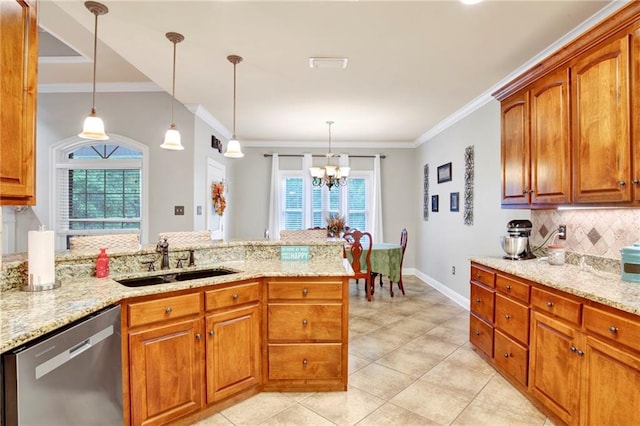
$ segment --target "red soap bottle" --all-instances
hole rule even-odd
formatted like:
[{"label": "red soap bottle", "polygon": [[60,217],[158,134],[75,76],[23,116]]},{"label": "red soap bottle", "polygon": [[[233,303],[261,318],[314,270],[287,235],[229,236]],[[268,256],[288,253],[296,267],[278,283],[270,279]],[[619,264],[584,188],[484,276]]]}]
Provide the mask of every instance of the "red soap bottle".
[{"label": "red soap bottle", "polygon": [[106,252],[106,248],[101,248],[96,263],[96,277],[101,278],[108,277],[109,273],[109,258]]}]

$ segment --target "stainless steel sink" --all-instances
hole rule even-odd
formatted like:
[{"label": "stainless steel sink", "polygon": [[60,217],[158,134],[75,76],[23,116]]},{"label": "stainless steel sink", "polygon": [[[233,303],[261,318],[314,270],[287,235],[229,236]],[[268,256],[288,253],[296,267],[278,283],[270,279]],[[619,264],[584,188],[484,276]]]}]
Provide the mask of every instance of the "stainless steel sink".
[{"label": "stainless steel sink", "polygon": [[238,273],[237,271],[221,268],[213,268],[211,269],[207,269],[192,271],[188,271],[176,273],[155,276],[151,276],[132,278],[117,280],[116,281],[121,284],[128,287],[136,287],[153,285],[185,281],[220,276]]}]

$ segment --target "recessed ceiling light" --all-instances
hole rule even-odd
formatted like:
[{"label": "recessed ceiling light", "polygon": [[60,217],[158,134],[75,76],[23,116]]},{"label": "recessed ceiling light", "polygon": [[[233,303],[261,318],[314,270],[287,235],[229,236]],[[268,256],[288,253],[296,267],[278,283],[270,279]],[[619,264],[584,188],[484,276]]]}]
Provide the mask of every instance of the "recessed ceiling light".
[{"label": "recessed ceiling light", "polygon": [[309,68],[326,68],[339,69],[337,68],[345,69],[347,66],[348,58],[344,57],[309,57]]}]

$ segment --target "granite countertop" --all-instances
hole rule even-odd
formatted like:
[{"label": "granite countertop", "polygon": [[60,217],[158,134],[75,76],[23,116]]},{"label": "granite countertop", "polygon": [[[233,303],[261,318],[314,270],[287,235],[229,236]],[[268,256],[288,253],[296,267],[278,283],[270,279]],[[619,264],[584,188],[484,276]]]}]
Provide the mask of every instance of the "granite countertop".
[{"label": "granite countertop", "polygon": [[471,261],[542,284],[549,287],[556,289],[619,309],[633,314],[640,315],[640,283],[627,282],[622,280],[620,275],[596,270],[589,266],[583,270],[579,267],[571,264],[557,265],[551,265],[546,262],[537,259],[514,261],[496,257],[470,257]]},{"label": "granite countertop", "polygon": [[0,354],[7,351],[110,305],[116,304],[125,299],[211,285],[265,277],[282,277],[349,276],[353,274],[351,267],[345,259],[313,259],[307,262],[285,262],[272,260],[231,261],[205,265],[200,265],[196,268],[188,268],[160,271],[155,274],[171,273],[217,267],[241,271],[230,275],[134,288],[125,287],[113,280],[135,276],[131,274],[99,279],[94,277],[75,280],[63,281],[61,287],[53,290],[38,292],[26,292],[15,290],[0,293]]}]

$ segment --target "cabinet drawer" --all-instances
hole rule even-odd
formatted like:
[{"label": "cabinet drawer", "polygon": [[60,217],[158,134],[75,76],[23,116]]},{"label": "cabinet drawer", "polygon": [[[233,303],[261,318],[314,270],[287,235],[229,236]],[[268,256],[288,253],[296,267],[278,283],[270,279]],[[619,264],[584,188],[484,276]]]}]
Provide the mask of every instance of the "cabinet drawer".
[{"label": "cabinet drawer", "polygon": [[268,366],[269,370],[268,375],[269,379],[338,379],[342,378],[342,363],[341,358],[342,348],[341,344],[336,343],[334,344],[294,344],[288,345],[270,344],[268,348]]},{"label": "cabinet drawer", "polygon": [[471,265],[471,280],[479,282],[484,284],[490,287],[495,287],[495,273],[492,271],[481,267],[476,265]]},{"label": "cabinet drawer", "polygon": [[195,315],[199,313],[200,309],[200,293],[189,294],[130,304],[128,308],[129,327],[133,327],[190,315]]},{"label": "cabinet drawer", "polygon": [[555,316],[575,324],[579,325],[581,321],[581,303],[535,287],[531,290],[531,304],[533,308],[539,311],[549,313]]},{"label": "cabinet drawer", "polygon": [[206,310],[216,309],[243,304],[248,302],[257,301],[260,299],[260,289],[259,282],[252,282],[247,284],[237,285],[232,287],[210,290],[205,292],[205,306]]},{"label": "cabinet drawer", "polygon": [[268,298],[271,300],[277,299],[286,300],[309,300],[314,299],[318,300],[329,299],[342,299],[342,282],[330,281],[325,282],[312,282],[308,283],[300,282],[268,282]]},{"label": "cabinet drawer", "polygon": [[527,284],[498,274],[496,277],[496,288],[500,293],[506,294],[525,303],[529,303],[530,297],[530,286]]},{"label": "cabinet drawer", "polygon": [[588,306],[584,306],[584,325],[586,330],[640,351],[640,321],[635,321],[616,314]]},{"label": "cabinet drawer", "polygon": [[497,366],[524,386],[527,386],[528,356],[528,349],[501,333],[498,329],[495,332],[495,361]]},{"label": "cabinet drawer", "polygon": [[528,345],[529,335],[529,309],[528,307],[510,299],[501,294],[496,294],[495,307],[495,327],[503,331],[519,341],[524,345]]},{"label": "cabinet drawer", "polygon": [[471,312],[475,313],[479,316],[487,320],[488,322],[493,323],[494,305],[494,292],[479,285],[471,282],[471,288],[470,295],[471,293],[470,308]]},{"label": "cabinet drawer", "polygon": [[268,304],[268,340],[342,340],[342,304]]},{"label": "cabinet drawer", "polygon": [[472,344],[490,357],[493,357],[493,337],[494,331],[492,326],[473,314],[470,314],[470,335],[469,339]]}]

